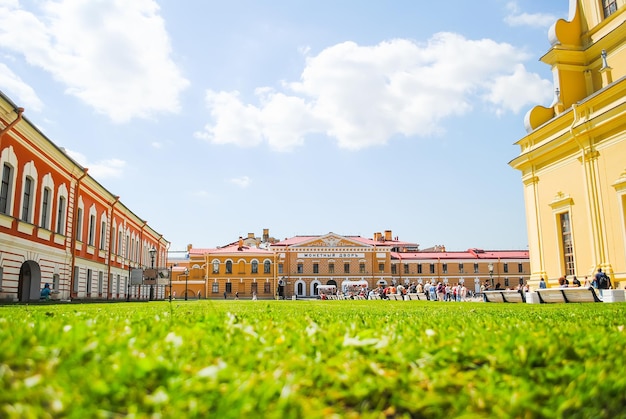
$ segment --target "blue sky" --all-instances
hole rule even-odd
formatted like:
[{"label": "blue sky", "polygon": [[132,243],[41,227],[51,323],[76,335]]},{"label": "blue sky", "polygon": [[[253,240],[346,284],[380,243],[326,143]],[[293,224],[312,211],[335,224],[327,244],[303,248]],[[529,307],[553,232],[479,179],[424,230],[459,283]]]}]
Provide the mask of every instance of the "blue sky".
[{"label": "blue sky", "polygon": [[275,238],[334,233],[372,237],[374,232],[390,230],[401,239],[418,243],[424,248],[443,243],[448,250],[528,248],[520,174],[507,165],[520,152],[513,142],[524,136],[523,117],[533,105],[550,105],[554,96],[550,68],[538,59],[549,50],[548,29],[557,19],[568,17],[568,0],[502,0],[429,2],[414,0],[378,1],[348,0],[285,1],[117,0],[0,0],[0,87],[55,144],[66,149],[89,173],[172,243],[171,250],[220,246],[268,227]]}]

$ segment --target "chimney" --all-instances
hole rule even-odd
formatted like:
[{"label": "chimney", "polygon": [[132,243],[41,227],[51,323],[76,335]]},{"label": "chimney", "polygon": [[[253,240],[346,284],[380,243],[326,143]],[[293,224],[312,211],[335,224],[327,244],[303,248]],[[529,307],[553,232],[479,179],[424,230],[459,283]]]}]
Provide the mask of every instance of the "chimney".
[{"label": "chimney", "polygon": [[392,240],[392,230],[385,230],[385,240]]},{"label": "chimney", "polygon": [[263,232],[262,241],[264,242],[268,242],[269,240],[269,229],[265,228],[264,230],[263,228]]},{"label": "chimney", "polygon": [[248,238],[252,239],[256,238],[254,236],[254,233],[250,233],[249,231],[248,236]]}]

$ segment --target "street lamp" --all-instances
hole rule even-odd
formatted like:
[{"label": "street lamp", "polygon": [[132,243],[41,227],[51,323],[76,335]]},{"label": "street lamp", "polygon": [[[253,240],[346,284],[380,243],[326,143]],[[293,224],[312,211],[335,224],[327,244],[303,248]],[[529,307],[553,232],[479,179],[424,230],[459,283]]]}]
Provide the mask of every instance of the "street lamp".
[{"label": "street lamp", "polygon": [[173,269],[171,264],[170,266],[169,271],[169,301],[171,304],[172,300],[172,273]]},{"label": "street lamp", "polygon": [[493,263],[489,263],[488,266],[488,270],[489,270],[491,286],[493,287],[494,285],[493,275],[494,267]]},{"label": "street lamp", "polygon": [[186,279],[185,280],[185,296],[184,300],[187,301],[188,299],[188,280],[189,272],[188,268],[185,268],[184,274]]},{"label": "street lamp", "polygon": [[[154,262],[157,251],[155,247],[153,246],[149,249],[149,253],[151,258],[151,267],[153,274],[154,272]],[[150,288],[150,300],[154,300],[154,285],[155,284],[151,283]],[[155,277],[151,280],[156,281],[156,277]]]}]

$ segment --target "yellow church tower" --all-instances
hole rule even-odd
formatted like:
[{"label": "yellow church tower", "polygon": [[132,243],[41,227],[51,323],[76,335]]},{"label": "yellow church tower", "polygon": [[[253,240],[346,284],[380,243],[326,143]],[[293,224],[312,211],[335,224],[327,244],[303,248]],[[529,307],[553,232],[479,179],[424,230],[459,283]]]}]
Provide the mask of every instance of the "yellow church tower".
[{"label": "yellow church tower", "polygon": [[554,100],[550,107],[536,106],[527,113],[524,121],[527,135],[518,141],[521,153],[509,164],[521,172],[524,190],[531,270],[531,287],[543,277],[553,286],[560,276],[576,276],[583,282],[584,277],[591,279],[599,267],[610,276],[614,287],[626,286],[626,4],[626,0],[570,0],[568,20],[557,20],[549,32],[550,49],[540,60],[551,67],[555,91]]}]

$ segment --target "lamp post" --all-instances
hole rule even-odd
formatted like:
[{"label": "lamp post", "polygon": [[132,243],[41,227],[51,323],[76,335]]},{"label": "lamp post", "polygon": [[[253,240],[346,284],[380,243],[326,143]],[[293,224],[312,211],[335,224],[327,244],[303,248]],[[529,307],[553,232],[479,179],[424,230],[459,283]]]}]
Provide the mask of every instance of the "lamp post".
[{"label": "lamp post", "polygon": [[[156,247],[152,246],[149,251],[149,252],[151,259],[151,267],[153,273],[154,271],[154,264],[155,256],[157,252]],[[150,290],[150,300],[154,300],[154,285],[151,281]],[[152,281],[156,281],[156,278],[152,278]]]},{"label": "lamp post", "polygon": [[491,286],[493,287],[494,285],[493,275],[494,267],[493,263],[489,263],[488,266],[488,270],[489,270]]},{"label": "lamp post", "polygon": [[172,265],[170,265],[169,272],[169,301],[171,304],[172,300],[172,274],[173,268],[172,270]]},{"label": "lamp post", "polygon": [[184,275],[185,273],[185,296],[184,300],[187,301],[188,299],[188,280],[189,272],[188,268],[185,268]]}]

